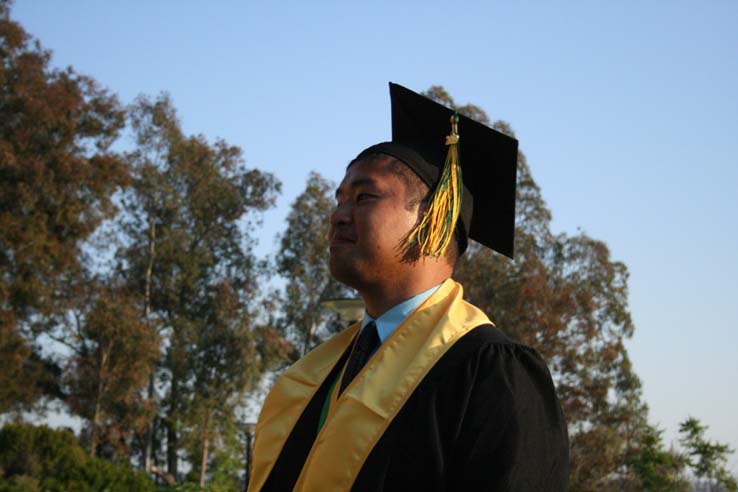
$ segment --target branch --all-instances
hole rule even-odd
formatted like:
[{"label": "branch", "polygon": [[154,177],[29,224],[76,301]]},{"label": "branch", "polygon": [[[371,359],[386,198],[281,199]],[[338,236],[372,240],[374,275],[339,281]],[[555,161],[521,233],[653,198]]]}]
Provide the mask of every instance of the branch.
[{"label": "branch", "polygon": [[176,484],[174,477],[170,474],[159,468],[155,465],[151,465],[148,471],[164,479],[168,486],[172,486]]},{"label": "branch", "polygon": [[47,336],[54,341],[62,344],[69,348],[75,353],[80,356],[82,352],[78,348],[61,338],[55,336],[49,333],[46,333]]}]

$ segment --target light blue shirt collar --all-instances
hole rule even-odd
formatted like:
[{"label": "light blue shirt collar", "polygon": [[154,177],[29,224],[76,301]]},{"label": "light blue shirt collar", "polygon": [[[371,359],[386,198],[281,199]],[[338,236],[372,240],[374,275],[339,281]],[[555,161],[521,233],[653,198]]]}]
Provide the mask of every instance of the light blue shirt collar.
[{"label": "light blue shirt collar", "polygon": [[382,343],[387,339],[402,322],[409,315],[437,290],[441,285],[441,283],[425,291],[418,294],[413,297],[402,302],[384,313],[375,320],[365,311],[362,323],[362,330],[370,321],[375,321],[377,328],[379,337]]}]

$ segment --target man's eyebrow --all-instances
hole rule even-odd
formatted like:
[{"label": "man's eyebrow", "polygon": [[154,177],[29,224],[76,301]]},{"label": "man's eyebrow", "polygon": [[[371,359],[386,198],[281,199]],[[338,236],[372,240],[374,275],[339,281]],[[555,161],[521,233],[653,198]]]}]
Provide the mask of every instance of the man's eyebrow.
[{"label": "man's eyebrow", "polygon": [[337,199],[342,191],[346,188],[354,189],[363,186],[372,186],[376,185],[376,180],[372,178],[368,177],[358,178],[350,182],[347,186],[343,187],[339,186],[335,192],[335,196]]}]

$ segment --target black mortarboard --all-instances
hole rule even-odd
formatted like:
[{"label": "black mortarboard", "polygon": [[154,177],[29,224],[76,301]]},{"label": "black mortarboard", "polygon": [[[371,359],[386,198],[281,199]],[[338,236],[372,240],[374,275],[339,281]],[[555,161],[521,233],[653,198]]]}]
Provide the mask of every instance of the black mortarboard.
[{"label": "black mortarboard", "polygon": [[[458,115],[458,160],[463,174],[463,197],[457,225],[462,232],[461,250],[465,249],[466,236],[508,257],[513,257],[517,160],[517,140],[464,116]],[[447,159],[448,149],[446,139],[451,129],[451,119],[456,112],[399,85],[390,82],[390,92],[392,108],[392,141],[371,146],[360,153],[356,159],[371,154],[385,154],[393,156],[405,164],[419,176],[432,190],[436,189]]]}]

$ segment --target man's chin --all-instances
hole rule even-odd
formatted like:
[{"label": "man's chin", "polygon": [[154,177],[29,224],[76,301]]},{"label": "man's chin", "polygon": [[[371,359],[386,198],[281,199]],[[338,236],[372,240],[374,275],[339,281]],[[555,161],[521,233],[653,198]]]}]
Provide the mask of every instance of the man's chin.
[{"label": "man's chin", "polygon": [[339,282],[350,287],[355,288],[358,278],[357,270],[351,262],[344,258],[339,258],[331,254],[329,261],[329,270],[334,279]]}]

